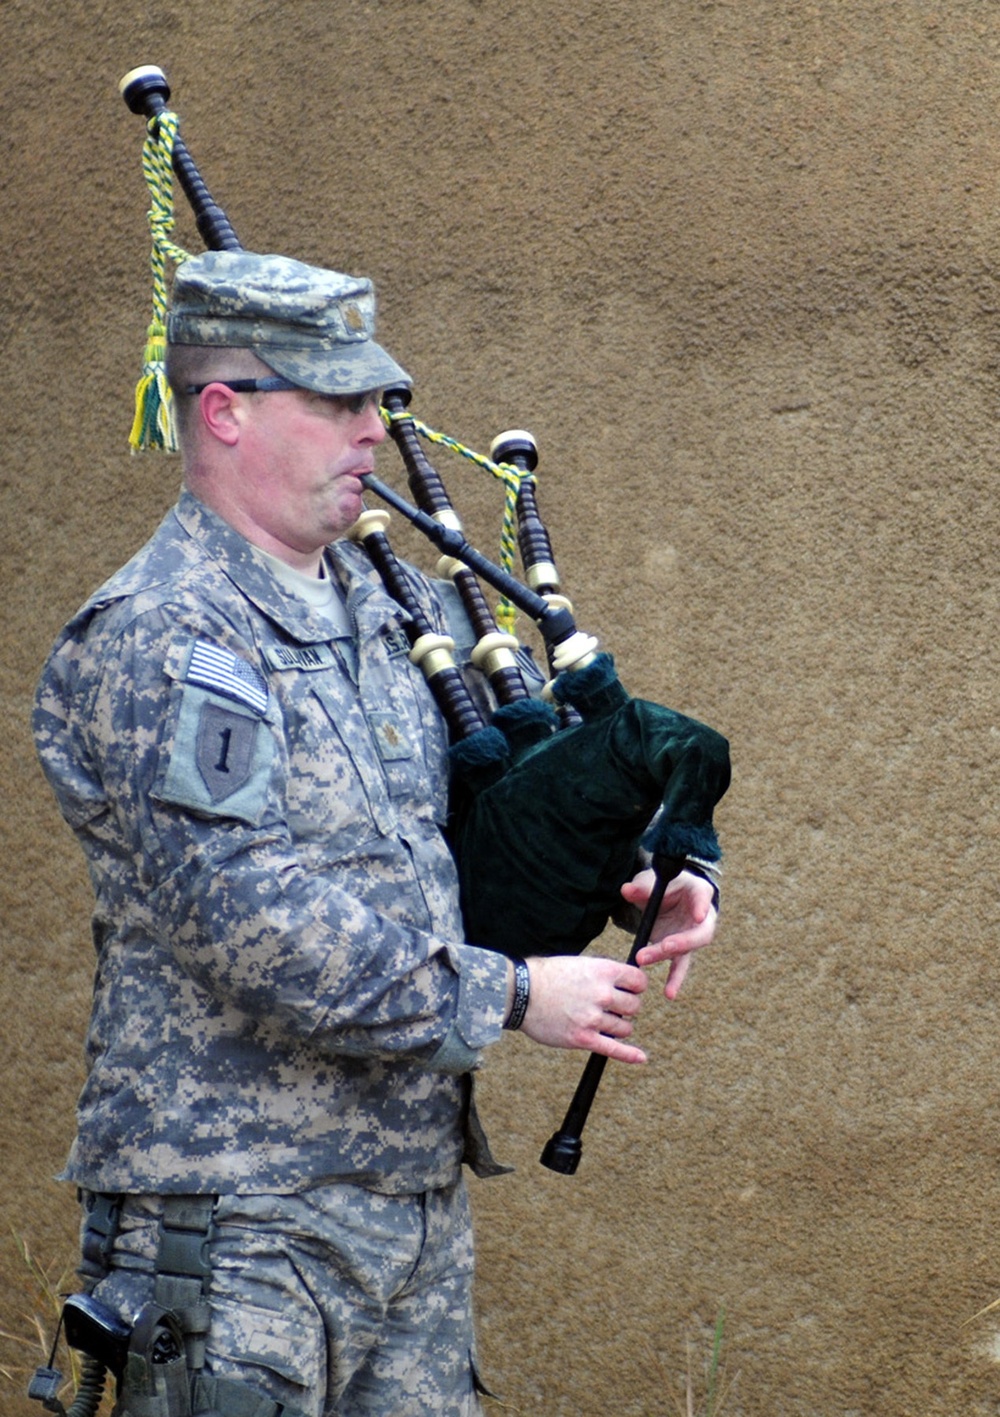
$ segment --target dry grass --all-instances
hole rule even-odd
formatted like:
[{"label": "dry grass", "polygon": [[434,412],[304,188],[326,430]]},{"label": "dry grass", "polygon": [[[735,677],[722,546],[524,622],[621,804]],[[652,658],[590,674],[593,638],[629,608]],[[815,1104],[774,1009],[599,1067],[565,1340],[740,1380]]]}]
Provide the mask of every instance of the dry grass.
[{"label": "dry grass", "polygon": [[724,1417],[725,1405],[735,1383],[737,1374],[727,1375],[724,1350],[725,1309],[720,1307],[714,1327],[710,1352],[704,1360],[702,1374],[696,1379],[691,1340],[687,1341],[687,1361],[685,1377],[684,1405],[677,1408],[681,1417]]},{"label": "dry grass", "polygon": [[[64,1298],[76,1289],[73,1268],[53,1263],[46,1267],[32,1253],[26,1241],[15,1233],[15,1240],[22,1260],[19,1293],[11,1307],[17,1307],[20,1323],[13,1329],[0,1328],[0,1336],[14,1356],[8,1364],[0,1366],[0,1384],[24,1399],[32,1375],[39,1366],[60,1367],[60,1360],[54,1349]],[[67,1379],[58,1393],[60,1401],[69,1406],[80,1382],[81,1372],[80,1355],[64,1344],[61,1351],[65,1356],[62,1369]],[[110,1417],[113,1396],[107,1393],[98,1410],[97,1417]]]}]

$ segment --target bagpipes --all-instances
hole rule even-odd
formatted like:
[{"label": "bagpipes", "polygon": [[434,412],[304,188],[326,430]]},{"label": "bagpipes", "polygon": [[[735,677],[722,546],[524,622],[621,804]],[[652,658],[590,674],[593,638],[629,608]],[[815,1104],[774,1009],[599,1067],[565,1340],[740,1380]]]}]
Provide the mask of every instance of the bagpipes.
[{"label": "bagpipes", "polygon": [[[380,508],[366,511],[349,534],[362,544],[407,618],[411,660],[419,665],[449,727],[452,795],[449,835],[458,868],[465,939],[514,957],[578,953],[599,935],[622,904],[620,892],[646,851],[655,880],[628,957],[630,965],[650,937],[667,885],[685,865],[710,878],[720,852],[711,816],[730,779],[728,744],[717,731],[664,707],[629,696],[616,675],[612,658],[576,627],[570,602],[562,596],[549,538],[538,512],[534,482],[537,454],[531,435],[517,429],[494,440],[488,460],[426,429],[409,411],[409,388],[385,389],[381,410],[406,467],[411,501],[370,475],[365,488],[414,524],[443,554],[436,573],[454,581],[477,639],[471,658],[489,682],[496,708],[486,722],[453,655],[454,642],[430,625],[386,536],[388,514]],[[168,447],[168,393],[163,374],[165,296],[162,262],[188,256],[171,242],[170,181],[175,174],[194,212],[199,234],[211,250],[243,250],[228,219],[212,198],[166,104],[171,92],[161,69],[146,65],[125,75],[119,88],[130,110],[148,120],[143,164],[154,198],[149,222],[153,233],[154,310],[132,436],[133,447],[155,440]],[[421,433],[458,448],[504,479],[525,581],[470,547],[441,478],[422,451]],[[540,1160],[563,1175],[575,1173],[582,1153],[581,1135],[607,1059],[592,1053],[560,1129],[549,1139]],[[540,632],[553,678],[540,697],[526,677],[517,639],[499,625],[482,589],[483,580],[503,597],[501,614],[510,623],[509,606],[529,616]]]}]

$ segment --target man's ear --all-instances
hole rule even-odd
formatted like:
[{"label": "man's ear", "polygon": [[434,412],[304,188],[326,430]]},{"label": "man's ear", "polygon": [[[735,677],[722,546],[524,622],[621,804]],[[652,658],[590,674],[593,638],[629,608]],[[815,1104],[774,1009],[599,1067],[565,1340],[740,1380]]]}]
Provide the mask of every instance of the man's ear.
[{"label": "man's ear", "polygon": [[242,419],[239,397],[222,382],[214,382],[207,385],[198,396],[200,416],[206,431],[228,446],[234,446],[239,438]]}]

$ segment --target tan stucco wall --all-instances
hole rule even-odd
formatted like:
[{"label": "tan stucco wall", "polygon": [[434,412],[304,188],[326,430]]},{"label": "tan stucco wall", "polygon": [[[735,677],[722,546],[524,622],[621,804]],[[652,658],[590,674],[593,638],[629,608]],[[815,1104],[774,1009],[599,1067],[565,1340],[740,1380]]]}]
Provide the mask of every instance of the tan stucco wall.
[{"label": "tan stucco wall", "polygon": [[[995,7],[980,0],[931,3],[455,0],[35,4],[0,8],[0,235],[0,450],[4,592],[2,644],[4,1119],[0,1166],[0,1326],[27,1332],[25,1280],[14,1233],[49,1267],[73,1264],[74,1200],[52,1180],[70,1140],[91,969],[86,876],[34,763],[27,722],[34,678],[55,631],[86,593],[140,545],[174,495],[177,467],[159,457],[130,458],[125,441],[150,305],[140,124],[116,97],[117,78],[138,62],[166,67],[189,144],[245,243],[375,276],[384,340],[415,376],[420,416],[481,449],[510,424],[532,428],[541,446],[540,493],[579,620],[613,650],[628,687],[712,722],[732,739],[735,783],[719,814],[727,867],[723,929],[676,1003],[650,1002],[641,1028],[651,1066],[607,1074],[575,1178],[554,1177],[536,1164],[580,1074],[580,1059],[506,1039],[483,1076],[484,1112],[515,1177],[472,1187],[479,1228],[481,1341],[486,1374],[519,1414],[640,1417],[681,1410],[689,1344],[698,1371],[721,1305],[733,1391],[724,1411],[756,1417],[947,1417],[1000,1411],[1000,1319],[964,1322],[999,1295],[997,1044],[997,425],[1000,388],[1000,69]],[[459,464],[453,485],[490,550],[498,511],[493,489]],[[23,1382],[0,1379],[3,1412],[24,1417]],[[198,249],[185,211],[177,237]]]}]

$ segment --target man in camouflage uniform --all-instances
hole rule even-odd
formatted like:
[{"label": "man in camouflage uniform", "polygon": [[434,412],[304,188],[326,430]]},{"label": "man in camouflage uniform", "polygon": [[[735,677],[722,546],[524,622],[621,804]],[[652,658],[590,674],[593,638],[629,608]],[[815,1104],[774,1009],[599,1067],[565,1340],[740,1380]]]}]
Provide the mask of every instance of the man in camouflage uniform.
[{"label": "man in camouflage uniform", "polygon": [[[346,531],[361,513],[361,481],[384,434],[377,391],[407,377],[375,341],[371,284],[286,259],[240,253],[207,253],[179,267],[170,317],[168,365],[184,454],[184,489],[145,548],[86,603],[58,638],[39,685],[34,728],[42,764],[87,857],[96,898],[92,929],[99,959],[76,1139],[64,1175],[79,1186],[87,1211],[111,1215],[98,1263],[86,1228],[84,1267],[100,1300],[131,1323],[149,1301],[178,1313],[194,1378],[180,1399],[131,1367],[117,1408],[124,1417],[170,1417],[189,1410],[269,1417],[479,1412],[471,1308],[472,1247],[461,1163],[486,1176],[498,1172],[477,1118],[471,1080],[485,1047],[497,1040],[515,1002],[516,970],[506,957],[463,943],[454,866],[442,831],[447,801],[446,731],[420,673],[409,663],[403,615]],[[644,1061],[628,1039],[647,979],[640,970],[611,960],[576,957],[529,960],[530,996],[520,1027],[537,1042]],[[668,995],[677,993],[690,953],[713,937],[712,883],[685,871],[671,887],[643,964],[672,958]],[[444,629],[455,616],[440,585],[413,576],[429,617]],[[173,1240],[188,1233],[207,1240],[201,1267],[177,1260]],[[642,875],[625,893],[641,905],[650,884]]]}]

